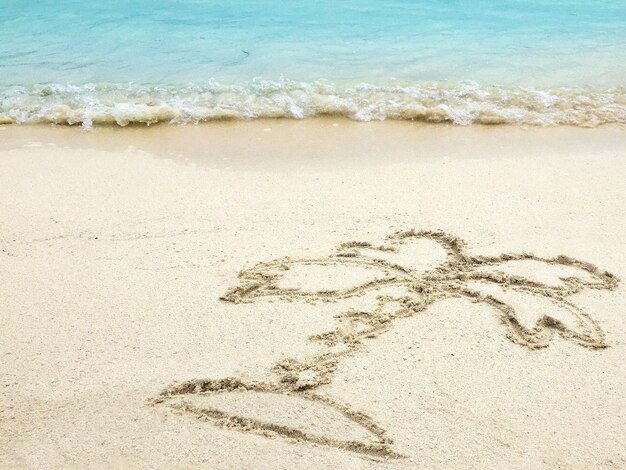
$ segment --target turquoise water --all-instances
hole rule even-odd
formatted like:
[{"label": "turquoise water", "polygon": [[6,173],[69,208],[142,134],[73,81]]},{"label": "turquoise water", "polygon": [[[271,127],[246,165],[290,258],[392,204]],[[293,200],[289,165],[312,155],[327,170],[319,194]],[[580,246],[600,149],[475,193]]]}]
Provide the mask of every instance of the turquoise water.
[{"label": "turquoise water", "polygon": [[626,0],[587,1],[571,0],[488,1],[472,0],[443,0],[421,1],[395,0],[301,1],[115,0],[105,2],[0,0],[0,122],[52,122],[90,125],[101,122],[195,122],[212,119],[271,117],[303,118],[322,114],[346,116],[355,119],[409,119],[466,124],[477,122],[550,125],[557,124],[592,125],[626,121]]}]

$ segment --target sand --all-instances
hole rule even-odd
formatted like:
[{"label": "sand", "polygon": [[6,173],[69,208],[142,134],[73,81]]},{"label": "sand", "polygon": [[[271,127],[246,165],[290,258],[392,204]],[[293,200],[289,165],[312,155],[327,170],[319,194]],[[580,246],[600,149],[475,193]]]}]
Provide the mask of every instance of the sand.
[{"label": "sand", "polygon": [[0,126],[0,468],[482,468],[626,468],[626,319],[625,314],[626,236],[626,129],[615,126],[595,129],[431,126],[408,123],[362,123],[322,118],[318,120],[214,123],[204,126],[81,130],[77,128]]}]

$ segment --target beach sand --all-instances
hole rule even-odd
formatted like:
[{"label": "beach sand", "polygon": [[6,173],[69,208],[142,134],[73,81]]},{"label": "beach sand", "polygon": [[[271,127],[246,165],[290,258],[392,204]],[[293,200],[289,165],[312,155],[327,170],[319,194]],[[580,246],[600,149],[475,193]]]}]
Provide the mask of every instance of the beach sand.
[{"label": "beach sand", "polygon": [[93,133],[65,127],[0,126],[0,468],[359,468],[626,468],[626,402],[626,292],[623,280],[626,276],[626,132],[623,127],[577,128],[452,127],[398,122],[365,123],[330,120],[233,122],[184,127],[97,128]]}]

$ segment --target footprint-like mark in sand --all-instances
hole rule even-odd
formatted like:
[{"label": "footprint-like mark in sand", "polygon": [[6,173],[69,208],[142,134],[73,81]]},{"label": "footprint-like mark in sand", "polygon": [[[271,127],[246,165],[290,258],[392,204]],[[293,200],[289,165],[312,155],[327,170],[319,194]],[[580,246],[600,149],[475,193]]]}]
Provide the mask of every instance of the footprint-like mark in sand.
[{"label": "footprint-like mark in sand", "polygon": [[273,365],[274,382],[245,382],[235,377],[191,381],[172,384],[151,401],[155,404],[162,404],[212,422],[216,425],[271,437],[281,437],[296,442],[328,446],[381,458],[399,458],[386,431],[369,416],[316,390],[331,382],[339,360],[362,349],[369,338],[377,337],[391,327],[394,319],[411,316],[424,311],[436,301],[452,297],[464,297],[483,304],[498,314],[511,341],[530,349],[545,348],[555,335],[585,347],[597,349],[607,347],[602,329],[588,314],[568,300],[569,296],[585,289],[614,289],[619,281],[617,277],[589,263],[564,256],[545,258],[526,253],[492,256],[472,256],[465,252],[465,243],[455,236],[439,231],[410,231],[391,234],[381,246],[363,242],[342,243],[333,255],[315,259],[284,258],[262,263],[240,273],[240,284],[226,292],[220,300],[236,303],[249,303],[274,297],[288,301],[336,301],[375,292],[377,305],[369,311],[349,310],[337,316],[339,327],[309,338],[319,343],[321,351],[307,360],[285,359]]}]

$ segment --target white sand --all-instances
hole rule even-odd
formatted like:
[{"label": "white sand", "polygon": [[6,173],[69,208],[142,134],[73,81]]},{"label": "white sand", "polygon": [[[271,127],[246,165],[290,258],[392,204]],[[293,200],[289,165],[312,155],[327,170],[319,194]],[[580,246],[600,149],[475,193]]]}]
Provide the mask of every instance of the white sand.
[{"label": "white sand", "polygon": [[[368,260],[379,258],[420,273],[439,265],[446,255],[436,240],[407,238],[406,247],[384,237],[406,229],[443,231],[465,241],[467,257],[529,252],[548,260],[560,254],[590,263],[622,279],[626,278],[626,130],[618,128],[574,129],[457,128],[393,123],[368,124],[321,120],[232,123],[186,128],[100,129],[91,134],[68,128],[4,127],[0,135],[0,468],[626,468],[626,292],[623,281],[611,291],[590,270],[564,263],[527,260],[500,269],[495,261],[472,271],[495,272],[508,283],[521,279],[522,291],[503,292],[525,330],[513,331],[495,306],[464,296],[449,296],[450,286],[441,278],[422,283],[443,296],[423,309],[396,318],[393,303],[379,305],[376,294],[424,299],[402,285],[352,296],[340,290],[395,276],[386,263],[379,269]],[[254,268],[255,264],[289,256],[294,278],[280,278],[279,289],[290,287],[308,295],[242,296],[225,301],[219,298],[251,280],[236,275],[277,274],[278,263]],[[166,396],[161,404],[150,401],[173,383],[198,379],[225,392]],[[310,365],[295,382],[281,384],[272,367],[289,357]],[[333,273],[337,245],[351,241],[371,242],[374,248],[356,248],[344,273]],[[352,310],[370,313],[365,322],[346,333],[345,321],[333,316]],[[390,328],[371,339],[360,333],[373,325],[371,313],[378,309]],[[249,391],[229,391],[220,379],[237,378]],[[319,352],[338,354],[337,369],[330,372]],[[542,333],[531,329],[545,315],[562,323],[544,323]],[[335,331],[334,344],[308,337]],[[532,349],[532,341],[546,332],[546,348]],[[345,441],[366,442],[366,454],[349,445]],[[388,440],[377,454],[378,428]],[[536,281],[532,292],[524,291],[528,279]],[[223,412],[222,421],[209,415],[213,409]],[[487,288],[502,291],[500,280]]]}]

